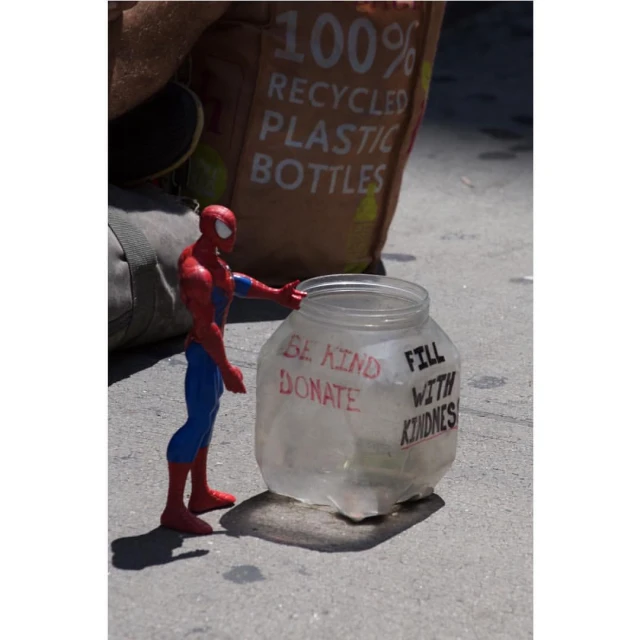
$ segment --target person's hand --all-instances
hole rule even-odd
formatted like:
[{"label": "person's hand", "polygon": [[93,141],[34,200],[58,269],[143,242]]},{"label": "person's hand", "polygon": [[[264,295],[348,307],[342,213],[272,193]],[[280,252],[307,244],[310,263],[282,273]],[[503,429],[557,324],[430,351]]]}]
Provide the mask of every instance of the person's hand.
[{"label": "person's hand", "polygon": [[124,11],[131,8],[137,4],[137,2],[124,2],[116,1],[118,2],[108,1],[108,21],[111,22],[117,19],[121,16]]},{"label": "person's hand", "polygon": [[246,393],[246,389],[243,380],[243,376],[240,369],[229,364],[229,367],[222,371],[222,376],[225,387],[229,392],[236,393]]},{"label": "person's hand", "polygon": [[295,281],[291,282],[279,289],[277,295],[276,302],[281,305],[295,310],[299,309],[302,301],[308,293],[297,290],[296,286],[300,283],[300,279]]}]

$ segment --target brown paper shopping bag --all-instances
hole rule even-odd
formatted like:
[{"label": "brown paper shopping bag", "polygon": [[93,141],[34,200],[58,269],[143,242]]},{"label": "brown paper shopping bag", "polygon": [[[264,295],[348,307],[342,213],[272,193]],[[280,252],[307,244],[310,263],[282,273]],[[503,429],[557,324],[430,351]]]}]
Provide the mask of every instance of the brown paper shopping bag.
[{"label": "brown paper shopping bag", "polygon": [[217,202],[230,207],[238,217],[238,239],[232,262],[234,268],[274,283],[330,273],[363,271],[379,258],[396,207],[404,168],[425,109],[430,77],[444,10],[443,2],[236,2],[223,18],[207,31],[191,54],[191,86],[204,102],[205,128],[199,145],[190,162],[186,192],[203,206]]}]

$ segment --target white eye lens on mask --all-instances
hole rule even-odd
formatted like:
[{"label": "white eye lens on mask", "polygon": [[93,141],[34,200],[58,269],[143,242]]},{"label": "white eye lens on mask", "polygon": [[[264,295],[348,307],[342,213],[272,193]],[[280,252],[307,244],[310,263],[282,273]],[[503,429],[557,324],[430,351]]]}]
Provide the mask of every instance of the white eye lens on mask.
[{"label": "white eye lens on mask", "polygon": [[218,236],[222,239],[227,239],[232,235],[232,231],[224,222],[220,220],[216,220],[215,225],[215,229]]}]

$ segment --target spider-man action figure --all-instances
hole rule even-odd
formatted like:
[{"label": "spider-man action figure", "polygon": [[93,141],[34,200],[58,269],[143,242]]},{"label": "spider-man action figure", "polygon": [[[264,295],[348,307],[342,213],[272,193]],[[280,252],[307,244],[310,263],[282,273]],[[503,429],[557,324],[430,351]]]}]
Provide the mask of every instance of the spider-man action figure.
[{"label": "spider-man action figure", "polygon": [[[246,393],[241,371],[228,362],[223,343],[224,325],[233,296],[268,299],[290,308],[297,309],[306,293],[296,290],[299,281],[292,282],[279,289],[271,288],[243,274],[233,273],[219,255],[219,250],[227,253],[232,251],[236,235],[236,220],[232,211],[222,206],[212,205],[202,211],[200,222],[201,238],[183,251],[178,262],[181,298],[192,316],[193,325],[186,342],[186,356],[188,364],[185,382],[185,392],[188,415],[187,421],[174,435],[168,445],[169,488],[166,506],[161,518],[161,524],[171,529],[194,534],[212,534],[212,527],[194,514],[233,505],[236,497],[210,489],[207,482],[206,470],[208,449],[223,387],[234,393]],[[191,472],[192,492],[187,509],[184,503],[184,491],[188,473]]]}]

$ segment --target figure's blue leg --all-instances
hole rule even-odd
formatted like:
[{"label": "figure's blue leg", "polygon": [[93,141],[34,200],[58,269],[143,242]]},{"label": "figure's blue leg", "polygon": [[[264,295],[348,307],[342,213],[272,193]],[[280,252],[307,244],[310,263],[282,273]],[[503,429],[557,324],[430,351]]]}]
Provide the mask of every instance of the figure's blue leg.
[{"label": "figure's blue leg", "polygon": [[209,427],[205,433],[200,443],[200,448],[208,447],[210,443],[212,436],[216,418],[220,407],[220,399],[224,390],[221,374],[218,371],[214,374],[216,378],[215,383],[215,395],[217,399],[215,404],[212,408],[208,418]]},{"label": "figure's blue leg", "polygon": [[192,343],[187,350],[188,367],[185,379],[185,394],[188,416],[186,423],[174,435],[168,444],[167,457],[169,462],[180,463],[192,463],[203,441],[211,437],[212,421],[219,405],[219,386],[218,381],[221,377],[218,368],[200,344]]},{"label": "figure's blue leg", "polygon": [[235,502],[235,496],[213,490],[208,486],[207,477],[207,460],[209,447],[219,407],[220,398],[224,390],[221,373],[216,369],[215,378],[215,395],[217,400],[209,415],[209,428],[204,435],[193,466],[191,475],[192,481],[192,492],[188,507],[195,512],[202,512],[230,506]]},{"label": "figure's blue leg", "polygon": [[188,415],[187,421],[174,435],[169,442],[167,453],[169,472],[169,487],[166,507],[161,517],[161,524],[176,530],[198,534],[205,534],[213,532],[211,526],[188,511],[184,504],[184,489],[189,472],[193,473],[194,463],[200,444],[211,428],[211,414],[218,405],[216,374],[220,375],[218,369],[203,348],[198,343],[192,343],[188,348],[186,354],[188,365],[185,381],[185,393]]}]

